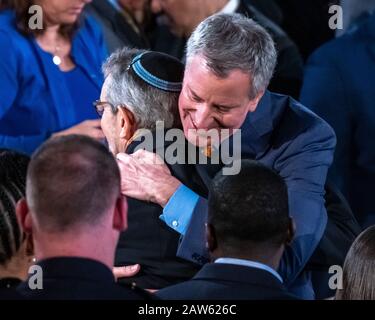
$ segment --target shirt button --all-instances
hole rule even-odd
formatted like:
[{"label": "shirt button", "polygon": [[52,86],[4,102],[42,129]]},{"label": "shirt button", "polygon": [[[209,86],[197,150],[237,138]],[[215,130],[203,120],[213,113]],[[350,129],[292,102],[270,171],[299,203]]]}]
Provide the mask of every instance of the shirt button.
[{"label": "shirt button", "polygon": [[172,226],[175,228],[178,226],[178,222],[179,221],[175,220],[172,222]]}]

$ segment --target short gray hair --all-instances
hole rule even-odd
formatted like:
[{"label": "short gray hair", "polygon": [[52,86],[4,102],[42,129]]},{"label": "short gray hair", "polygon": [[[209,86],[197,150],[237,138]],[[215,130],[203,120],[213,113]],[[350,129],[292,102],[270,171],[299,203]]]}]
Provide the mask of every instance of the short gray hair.
[{"label": "short gray hair", "polygon": [[188,41],[187,48],[187,65],[190,59],[197,55],[201,55],[206,61],[208,67],[213,73],[219,77],[224,78],[233,70],[238,69],[250,75],[252,82],[250,98],[254,98],[261,92],[267,88],[272,77],[276,64],[277,58],[277,54],[274,42],[272,38],[266,30],[254,21],[240,14],[216,14],[202,21],[193,33]]},{"label": "short gray hair", "polygon": [[153,87],[142,80],[134,73],[133,69],[129,67],[134,57],[144,52],[146,52],[142,50],[126,48],[126,47],[113,53],[104,64],[102,69],[106,79],[106,100],[115,106],[126,105],[133,114],[139,128],[153,130],[155,129],[157,121],[163,121],[165,128],[172,128],[178,115],[178,103],[179,93],[166,92]]}]

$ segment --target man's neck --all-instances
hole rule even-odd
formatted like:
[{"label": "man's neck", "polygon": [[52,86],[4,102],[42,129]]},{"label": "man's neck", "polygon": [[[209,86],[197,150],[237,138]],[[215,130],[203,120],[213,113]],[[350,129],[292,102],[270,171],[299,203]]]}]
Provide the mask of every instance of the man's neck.
[{"label": "man's neck", "polygon": [[249,250],[252,252],[232,252],[228,250],[217,250],[212,256],[214,260],[221,258],[230,258],[251,261],[263,264],[268,266],[275,270],[279,270],[278,269],[283,252],[283,247],[278,250],[271,250],[266,248],[257,251],[253,250]]},{"label": "man's neck", "polygon": [[101,238],[98,242],[98,233],[95,237],[89,236],[75,236],[70,235],[66,236],[62,235],[48,235],[40,237],[34,240],[35,252],[35,256],[38,261],[52,258],[63,257],[74,257],[85,258],[98,261],[104,264],[109,268],[112,269],[114,264],[114,254],[115,248],[109,248],[103,245],[108,242]]}]

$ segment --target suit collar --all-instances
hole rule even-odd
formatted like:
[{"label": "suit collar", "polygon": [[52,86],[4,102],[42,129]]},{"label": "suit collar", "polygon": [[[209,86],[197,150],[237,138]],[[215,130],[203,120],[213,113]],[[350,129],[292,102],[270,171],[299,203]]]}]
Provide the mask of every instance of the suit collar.
[{"label": "suit collar", "polygon": [[37,265],[40,266],[43,271],[43,278],[46,279],[71,278],[76,278],[82,280],[97,282],[114,282],[114,277],[110,269],[99,261],[84,258],[74,257],[57,257],[40,261]]},{"label": "suit collar", "polygon": [[228,281],[251,285],[263,286],[264,287],[275,288],[281,290],[286,291],[284,286],[277,278],[267,271],[259,269],[246,266],[234,265],[230,264],[210,263],[205,265],[193,278],[193,280],[197,280]]},{"label": "suit collar", "polygon": [[260,153],[265,150],[268,145],[269,139],[271,134],[273,130],[273,121],[274,113],[272,99],[270,92],[266,91],[264,95],[260,101],[255,111],[256,112],[248,113],[248,114],[241,128],[242,152],[241,152],[243,156],[249,155],[253,155],[255,157]]}]

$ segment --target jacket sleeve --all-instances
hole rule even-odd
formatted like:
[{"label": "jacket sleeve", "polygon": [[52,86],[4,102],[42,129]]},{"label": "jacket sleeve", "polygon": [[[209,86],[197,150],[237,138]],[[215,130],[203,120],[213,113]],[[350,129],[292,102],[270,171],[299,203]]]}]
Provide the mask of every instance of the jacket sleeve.
[{"label": "jacket sleeve", "polygon": [[[2,121],[6,115],[11,109],[16,99],[19,89],[20,77],[18,64],[20,60],[17,56],[17,51],[12,40],[11,36],[7,34],[4,30],[0,30],[0,84],[0,121]],[[38,146],[49,136],[45,133],[31,136],[10,136],[2,132],[0,127],[0,147],[28,153],[30,154]]]},{"label": "jacket sleeve", "polygon": [[[332,161],[336,140],[332,130],[324,121],[318,121],[319,124],[296,137],[277,162],[275,168],[285,180],[288,188],[290,213],[296,223],[296,232],[294,240],[291,245],[286,248],[280,266],[279,271],[287,286],[292,283],[303,269],[316,248],[323,235],[327,221],[327,216],[324,204],[324,186],[328,169]],[[202,264],[208,261],[209,257],[205,244],[205,224],[207,220],[207,200],[200,198],[195,208],[185,235],[181,240],[177,255],[182,258]]]},{"label": "jacket sleeve", "polygon": [[278,159],[275,168],[286,182],[288,190],[289,202],[289,212],[295,223],[296,230],[295,237],[291,245],[286,247],[285,251],[280,264],[279,271],[283,278],[286,286],[289,286],[296,278],[303,269],[317,247],[324,233],[327,222],[327,214],[325,206],[324,193],[324,188],[329,167],[333,161],[333,157],[336,140],[334,133],[330,126],[321,120],[317,121],[306,130],[297,136],[284,152]]}]

